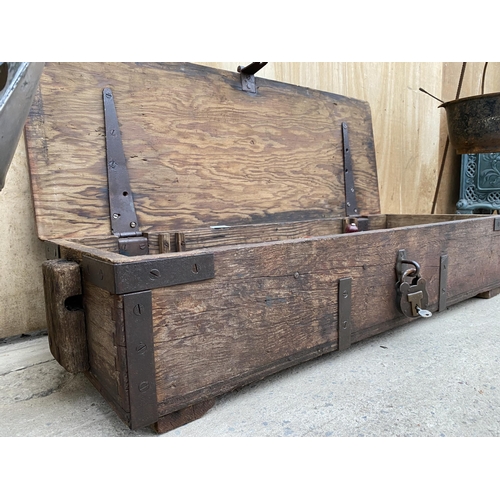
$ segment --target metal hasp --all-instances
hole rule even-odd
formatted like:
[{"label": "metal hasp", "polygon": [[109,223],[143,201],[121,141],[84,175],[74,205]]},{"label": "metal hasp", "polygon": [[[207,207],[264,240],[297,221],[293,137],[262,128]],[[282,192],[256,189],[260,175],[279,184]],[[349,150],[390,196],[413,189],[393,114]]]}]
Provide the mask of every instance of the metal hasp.
[{"label": "metal hasp", "polygon": [[339,351],[347,349],[351,346],[351,335],[352,331],[351,316],[351,300],[352,278],[343,278],[339,280],[338,301],[339,316],[338,333],[338,347]]},{"label": "metal hasp", "polygon": [[111,229],[113,234],[119,238],[119,252],[124,255],[143,255],[148,254],[148,247],[147,240],[139,229],[138,221],[134,205],[132,193],[119,126],[113,95],[111,88],[104,88],[103,93],[104,114],[105,122],[106,153]]},{"label": "metal hasp", "polygon": [[156,390],[156,377],[154,353],[152,309],[152,294],[150,290],[123,295],[124,321],[124,327],[126,343],[130,412],[130,428],[134,430],[155,423],[158,419],[157,395]]},{"label": "metal hasp", "polygon": [[349,144],[348,127],[347,123],[343,122],[342,127],[343,152],[344,168],[345,199],[345,211],[347,217],[355,217],[359,216],[356,198],[352,165],[352,158]]},{"label": "metal hasp", "polygon": [[244,91],[255,94],[257,91],[255,79],[255,74],[266,65],[269,64],[266,62],[253,62],[245,67],[241,66],[238,66],[237,70],[240,74],[240,78],[243,92]]},{"label": "metal hasp", "polygon": [[0,62],[0,191],[3,189],[7,173],[16,150],[25,123],[44,67],[44,63],[14,62]]}]

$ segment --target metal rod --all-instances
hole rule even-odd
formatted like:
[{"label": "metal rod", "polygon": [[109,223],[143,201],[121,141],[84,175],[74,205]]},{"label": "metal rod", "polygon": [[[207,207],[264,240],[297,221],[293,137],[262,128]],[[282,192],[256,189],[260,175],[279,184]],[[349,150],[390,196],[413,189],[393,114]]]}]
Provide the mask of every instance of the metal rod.
[{"label": "metal rod", "polygon": [[256,73],[266,65],[269,63],[265,62],[252,62],[252,63],[244,67],[242,66],[238,66],[237,71],[248,75],[253,75]]},{"label": "metal rod", "polygon": [[[431,214],[434,214],[436,209],[437,201],[438,196],[442,180],[442,177],[446,160],[450,142],[448,134],[446,141],[444,151],[437,182],[431,211]],[[455,99],[459,98],[463,82],[463,80],[467,63],[463,62],[456,95]]]},{"label": "metal rod", "polygon": [[444,104],[444,101],[440,99],[429,93],[429,92],[422,88],[419,88],[420,91],[430,96],[440,102]]},{"label": "metal rod", "polygon": [[485,78],[486,71],[488,64],[488,62],[486,62],[483,69],[482,79],[481,86],[481,94],[484,94],[484,90]]}]

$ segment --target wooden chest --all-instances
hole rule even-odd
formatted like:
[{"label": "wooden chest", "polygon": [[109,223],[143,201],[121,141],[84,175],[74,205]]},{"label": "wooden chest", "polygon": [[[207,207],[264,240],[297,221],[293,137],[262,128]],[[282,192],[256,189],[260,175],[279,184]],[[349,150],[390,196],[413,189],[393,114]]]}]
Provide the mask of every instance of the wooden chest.
[{"label": "wooden chest", "polygon": [[[64,64],[47,64],[25,129],[39,237],[46,241],[47,261],[43,266],[50,347],[55,358],[70,372],[84,372],[131,429],[153,424],[160,433],[202,416],[217,396],[291,366],[338,349],[418,318],[427,311],[435,312],[460,301],[500,287],[500,217],[459,215],[381,215],[370,107],[360,100],[239,74],[188,64]],[[416,287],[418,266],[426,285],[418,302],[403,290],[403,280]]]}]

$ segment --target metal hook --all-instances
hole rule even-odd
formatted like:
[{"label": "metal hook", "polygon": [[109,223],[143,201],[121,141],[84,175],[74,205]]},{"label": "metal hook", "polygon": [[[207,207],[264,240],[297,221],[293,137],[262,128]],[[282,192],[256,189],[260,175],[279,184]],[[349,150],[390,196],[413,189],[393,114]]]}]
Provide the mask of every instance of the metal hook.
[{"label": "metal hook", "polygon": [[266,65],[269,64],[266,62],[252,62],[252,63],[244,67],[240,65],[237,69],[238,72],[241,73],[248,75],[253,75],[256,73]]},{"label": "metal hook", "polygon": [[245,67],[241,66],[238,66],[237,70],[240,74],[240,78],[242,86],[243,91],[255,94],[257,90],[255,79],[255,74],[267,64],[267,62],[253,62]]}]

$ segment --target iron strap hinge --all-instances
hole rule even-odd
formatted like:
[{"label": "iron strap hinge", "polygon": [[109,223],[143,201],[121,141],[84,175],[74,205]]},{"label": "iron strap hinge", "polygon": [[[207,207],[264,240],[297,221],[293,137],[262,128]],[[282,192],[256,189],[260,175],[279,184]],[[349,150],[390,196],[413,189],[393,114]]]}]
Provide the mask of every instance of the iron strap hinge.
[{"label": "iron strap hinge", "polygon": [[345,211],[347,217],[355,217],[359,216],[359,213],[357,205],[355,188],[351,153],[349,143],[348,128],[347,123],[343,122],[342,127],[343,152],[344,168],[345,199]]},{"label": "iron strap hinge", "polygon": [[112,233],[119,238],[119,253],[126,255],[143,255],[148,254],[148,247],[147,240],[139,229],[138,220],[135,208],[118,121],[113,95],[111,88],[104,88],[103,93],[103,98],[105,125],[106,151],[106,159],[110,213],[111,227]]}]

